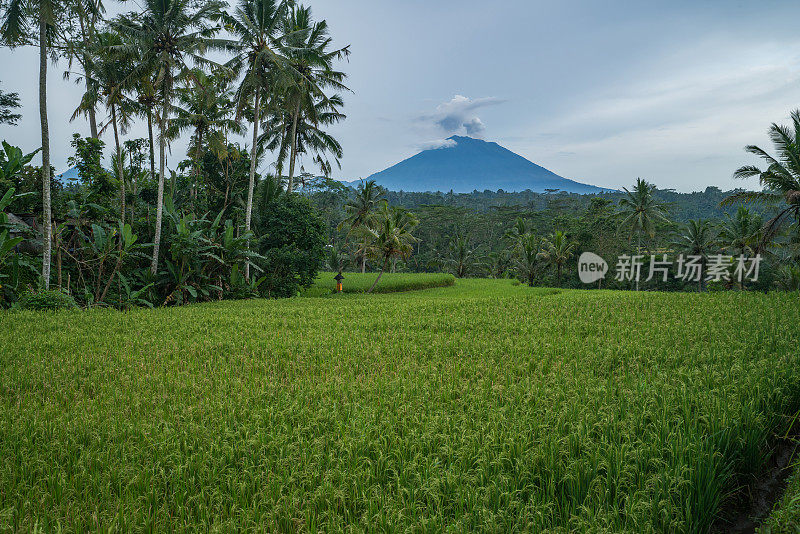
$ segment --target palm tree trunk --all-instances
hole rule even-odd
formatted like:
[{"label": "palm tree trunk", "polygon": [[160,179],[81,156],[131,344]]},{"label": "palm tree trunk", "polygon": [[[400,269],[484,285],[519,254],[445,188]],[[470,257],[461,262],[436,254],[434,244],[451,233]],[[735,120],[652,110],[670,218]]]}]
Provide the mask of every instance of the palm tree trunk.
[{"label": "palm tree trunk", "polygon": [[293,180],[297,146],[297,126],[299,115],[300,101],[298,99],[293,116],[292,128],[291,133],[292,137],[291,141],[290,164],[288,180],[287,191],[290,194],[293,190]]},{"label": "palm tree trunk", "polygon": [[[96,112],[93,104],[88,110],[88,114],[91,136],[92,138],[99,139],[98,134],[96,118]],[[87,36],[87,29],[85,26],[83,16],[78,16],[79,20],[83,39],[84,50],[88,50],[92,34],[90,30]],[[84,68],[88,70],[89,58],[88,53],[83,53],[83,60]],[[89,76],[87,71],[87,76],[84,77],[87,94],[90,91]]]},{"label": "palm tree trunk", "polygon": [[704,284],[703,275],[705,270],[704,267],[705,263],[704,259],[701,259],[700,266],[700,274],[698,282],[698,292],[702,292],[704,288]]},{"label": "palm tree trunk", "polygon": [[377,285],[379,281],[387,266],[389,259],[385,260],[381,270],[378,275],[378,276],[375,281],[372,285],[367,292],[368,293],[372,293],[372,292]]},{"label": "palm tree trunk", "polygon": [[[641,255],[641,230],[637,235],[637,256]],[[636,277],[635,282],[635,290],[639,292],[639,273],[637,269],[634,273]],[[636,269],[634,265],[632,265],[632,269]],[[638,262],[638,257],[637,259]]]},{"label": "palm tree trunk", "polygon": [[152,111],[150,107],[147,107],[148,136],[149,134],[149,153],[150,157],[151,179],[156,176],[155,171],[154,141],[153,140],[152,115]]},{"label": "palm tree trunk", "polygon": [[[96,139],[99,139],[96,118],[96,113],[94,107],[91,107],[88,111],[89,121],[91,136]],[[88,89],[88,79],[87,81],[87,91]]]},{"label": "palm tree trunk", "polygon": [[[740,291],[744,290],[745,286],[745,280],[743,275],[741,279],[742,280],[738,280],[738,287]],[[743,257],[745,253],[745,248],[743,245],[740,249],[740,257]]]},{"label": "palm tree trunk", "polygon": [[62,287],[62,256],[61,249],[57,240],[56,247],[56,254],[57,276],[58,288],[61,289]]},{"label": "palm tree trunk", "polygon": [[361,273],[364,274],[365,272],[365,264],[366,256],[362,254],[361,259]]},{"label": "palm tree trunk", "polygon": [[125,222],[126,202],[124,168],[122,157],[122,153],[119,139],[116,115],[116,106],[112,103],[111,109],[112,111],[112,120],[117,158],[117,164],[120,183],[120,212],[122,226]]},{"label": "palm tree trunk", "polygon": [[195,173],[195,179],[192,194],[192,198],[193,202],[196,200],[199,187],[200,175],[200,159],[203,134],[202,129],[198,133],[198,145],[196,150]]},{"label": "palm tree trunk", "polygon": [[44,232],[42,275],[44,288],[49,290],[51,263],[52,231],[51,210],[50,179],[50,160],[49,129],[47,111],[47,47],[46,24],[40,13],[39,26],[40,63],[39,68],[39,105],[41,129],[42,147],[43,228]]},{"label": "palm tree trunk", "polygon": [[[258,131],[260,116],[260,87],[256,87],[254,107],[253,132],[251,152],[251,157],[249,177],[248,194],[246,209],[245,231],[249,232],[251,228],[253,200],[255,183],[255,174],[257,162],[257,145]],[[249,282],[250,276],[249,262],[245,262],[245,279]],[[249,239],[248,241],[248,250],[249,248]]]},{"label": "palm tree trunk", "polygon": [[160,122],[159,151],[159,171],[157,201],[153,255],[151,266],[151,272],[153,275],[157,274],[163,212],[164,179],[165,165],[165,140],[167,124],[168,102],[168,91],[165,87],[163,98],[163,109]]},{"label": "palm tree trunk", "polygon": [[[132,190],[132,200],[130,204],[130,212],[131,226],[133,226],[135,219],[135,204],[137,196],[137,182],[136,173],[132,172],[131,180]],[[131,158],[130,167],[133,171],[133,162]]]}]

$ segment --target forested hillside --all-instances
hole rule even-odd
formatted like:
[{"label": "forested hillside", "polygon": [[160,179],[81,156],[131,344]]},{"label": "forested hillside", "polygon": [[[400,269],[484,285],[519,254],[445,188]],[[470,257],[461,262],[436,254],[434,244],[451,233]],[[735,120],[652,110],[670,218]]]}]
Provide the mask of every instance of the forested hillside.
[{"label": "forested hillside", "polygon": [[[624,191],[592,195],[560,193],[539,194],[530,191],[520,192],[427,193],[381,191],[390,205],[413,211],[419,222],[415,232],[414,253],[406,260],[397,260],[391,268],[398,271],[434,272],[447,271],[460,277],[479,276],[503,277],[520,275],[525,269],[519,262],[518,239],[524,233],[537,240],[536,251],[532,252],[530,271],[535,271],[535,283],[557,285],[557,273],[536,259],[542,239],[561,231],[569,244],[574,244],[563,284],[574,287],[581,286],[573,265],[581,251],[594,251],[613,262],[618,255],[636,253],[636,242],[624,223],[619,203],[629,194]],[[642,235],[642,253],[680,252],[692,221],[706,223],[705,245],[710,253],[713,244],[721,251],[729,248],[724,242],[725,225],[733,225],[741,204],[723,202],[742,190],[724,191],[713,186],[700,192],[680,193],[670,190],[652,190],[653,201],[664,208],[665,220],[653,222],[653,235]],[[320,180],[316,189],[310,182],[307,191],[327,222],[331,252],[335,259],[329,265],[331,269],[358,267],[357,240],[345,232],[348,201],[357,196],[359,192],[330,180]],[[750,223],[769,220],[774,214],[774,209],[756,205],[746,207]],[[766,265],[759,288],[773,287],[779,272]],[[659,285],[658,289],[691,289],[688,285],[672,281]],[[629,285],[608,280],[609,286],[624,289]],[[375,264],[367,259],[366,270],[377,269]],[[774,260],[780,252],[774,249],[770,255]]]},{"label": "forested hillside", "polygon": [[[529,191],[518,192],[492,191],[487,190],[461,194],[450,192],[422,193],[398,191],[387,191],[387,198],[391,204],[395,204],[411,209],[434,205],[467,208],[472,211],[483,212],[500,208],[514,208],[522,211],[541,211],[550,208],[560,208],[572,210],[588,208],[593,198],[599,197],[616,202],[625,195],[623,191],[598,194],[540,193]],[[685,222],[691,219],[706,218],[710,219],[723,217],[727,213],[732,213],[736,211],[735,207],[720,205],[723,200],[740,190],[724,191],[716,187],[708,187],[703,191],[681,193],[667,189],[657,189],[654,194],[657,199],[670,205],[670,212],[675,222]]]}]

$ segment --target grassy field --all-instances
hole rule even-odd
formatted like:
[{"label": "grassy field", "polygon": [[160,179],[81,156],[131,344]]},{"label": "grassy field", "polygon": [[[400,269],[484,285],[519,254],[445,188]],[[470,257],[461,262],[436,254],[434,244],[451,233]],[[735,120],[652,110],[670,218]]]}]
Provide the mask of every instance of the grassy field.
[{"label": "grassy field", "polygon": [[[452,274],[434,273],[419,274],[414,273],[384,273],[373,293],[387,293],[451,286],[455,283],[455,278]],[[362,293],[367,291],[375,281],[378,273],[343,273],[343,293]],[[320,272],[312,287],[305,290],[302,296],[323,296],[332,294],[335,290],[334,272]]]},{"label": "grassy field", "polygon": [[674,294],[533,289],[506,281],[458,280],[453,287],[392,294],[229,302],[154,310],[0,314],[0,529],[84,531],[96,529],[334,531],[340,530],[489,531],[597,530],[645,532],[706,531],[733,493],[760,472],[774,433],[785,433],[800,405],[800,304],[795,294]]}]

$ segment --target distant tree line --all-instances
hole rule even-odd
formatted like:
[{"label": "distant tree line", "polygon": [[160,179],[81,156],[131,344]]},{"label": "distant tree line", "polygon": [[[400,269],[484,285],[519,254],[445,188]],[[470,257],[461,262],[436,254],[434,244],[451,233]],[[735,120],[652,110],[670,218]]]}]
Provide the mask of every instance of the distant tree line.
[{"label": "distant tree line", "polygon": [[[800,114],[794,111],[790,128],[774,124],[770,128],[776,156],[758,147],[750,146],[746,150],[765,159],[767,167],[744,166],[734,173],[736,178],[759,177],[764,190],[755,192],[738,189],[727,192],[711,186],[701,192],[685,193],[658,189],[640,178],[630,190],[592,195],[522,192],[422,193],[385,191],[372,181],[360,184],[354,193],[337,182],[307,192],[328,222],[328,243],[333,252],[329,267],[335,270],[353,268],[361,271],[380,268],[369,260],[367,241],[351,230],[382,202],[413,211],[417,221],[412,255],[394,257],[388,268],[397,271],[422,272],[447,271],[458,277],[511,277],[531,285],[583,287],[577,276],[576,261],[582,252],[591,251],[607,259],[612,267],[619,256],[641,255],[645,262],[641,281],[616,280],[612,271],[598,287],[624,289],[693,290],[723,289],[800,290],[800,162]],[[663,257],[665,253],[675,259],[681,255],[700,258],[700,280],[645,280],[649,256]],[[761,258],[758,280],[752,283],[740,282],[735,275],[736,258]],[[719,281],[707,283],[710,259],[718,256],[729,257],[729,274]]]}]

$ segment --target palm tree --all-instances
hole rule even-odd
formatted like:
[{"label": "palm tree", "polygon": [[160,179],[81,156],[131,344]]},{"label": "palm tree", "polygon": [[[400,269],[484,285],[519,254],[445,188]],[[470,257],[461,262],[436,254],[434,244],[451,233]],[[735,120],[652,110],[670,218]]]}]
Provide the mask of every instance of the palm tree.
[{"label": "palm tree", "polygon": [[[227,50],[234,52],[234,57],[225,64],[238,76],[244,70],[244,75],[235,97],[238,118],[252,102],[253,108],[253,125],[248,192],[245,219],[245,231],[249,232],[251,228],[255,176],[258,158],[257,145],[258,133],[262,110],[262,99],[270,90],[270,82],[279,83],[290,67],[284,56],[286,34],[281,33],[284,18],[292,4],[292,0],[239,0],[239,4],[232,15],[223,14],[226,30],[236,37],[226,43]],[[249,279],[249,265],[245,265],[245,278]]]},{"label": "palm tree", "polygon": [[517,243],[520,238],[525,234],[528,233],[527,225],[525,221],[522,217],[517,217],[513,226],[508,230],[504,233],[504,237],[510,241],[512,245]]},{"label": "palm tree", "polygon": [[384,201],[379,211],[379,215],[374,228],[368,228],[374,239],[369,251],[382,265],[381,270],[373,284],[367,292],[371,293],[377,285],[382,275],[393,258],[407,257],[413,252],[413,243],[417,240],[411,233],[419,222],[413,214],[401,208],[388,206],[388,203]]},{"label": "palm tree", "polygon": [[[85,104],[79,111],[88,117],[91,137],[99,139],[96,115],[96,99],[98,92],[94,84],[95,76],[92,50],[95,46],[98,23],[102,21],[105,8],[101,0],[71,0],[68,5],[77,22],[77,26],[71,25],[67,37],[64,41],[65,48],[64,54],[68,60],[68,69],[72,68],[73,61],[77,61],[85,75],[76,78],[76,82],[85,81],[85,91],[81,101]],[[68,70],[65,74],[66,79],[72,74]]]},{"label": "palm tree", "polygon": [[568,241],[565,233],[561,231],[557,231],[548,238],[543,240],[542,245],[543,250],[538,256],[548,265],[556,267],[557,273],[557,283],[560,288],[561,284],[563,266],[572,258],[577,243]]},{"label": "palm tree", "polygon": [[765,224],[761,240],[761,246],[775,237],[787,218],[793,217],[796,223],[800,224],[800,110],[796,110],[791,113],[792,126],[790,127],[773,123],[769,130],[769,135],[778,156],[774,158],[765,150],[753,145],[748,145],[744,150],[765,160],[768,166],[764,170],[752,165],[743,166],[736,170],[733,177],[742,179],[758,177],[763,190],[759,192],[744,191],[736,193],[724,200],[723,205],[738,202],[761,203],[776,207],[784,201],[786,205],[771,219]]},{"label": "palm tree", "polygon": [[329,269],[334,272],[341,272],[345,269],[347,262],[347,256],[345,250],[337,244],[329,245],[327,263]]},{"label": "palm tree", "polygon": [[[120,126],[124,131],[128,125],[128,120],[132,105],[123,93],[135,56],[122,48],[122,39],[118,33],[111,31],[95,33],[91,49],[85,56],[91,58],[92,69],[91,74],[85,73],[84,77],[92,79],[87,85],[90,89],[84,95],[78,107],[72,115],[71,120],[81,113],[90,113],[93,118],[96,104],[102,101],[110,113],[110,124],[113,130],[115,143],[117,172],[120,190],[120,218],[123,226],[125,222],[126,202],[124,160],[119,135]],[[108,127],[108,122],[103,129]]]},{"label": "palm tree", "polygon": [[537,270],[542,241],[532,233],[528,232],[524,232],[518,236],[514,248],[514,265],[518,273],[529,286],[533,287]]},{"label": "palm tree", "polygon": [[[344,209],[347,216],[339,225],[339,229],[347,226],[349,235],[356,233],[361,229],[371,226],[375,216],[379,203],[385,199],[385,190],[381,187],[372,179],[359,185],[355,195],[345,203]],[[365,267],[366,255],[362,249],[360,256],[361,258],[361,272],[365,273]],[[364,232],[365,236],[370,236],[369,232]]]},{"label": "palm tree", "polygon": [[675,249],[696,256],[700,256],[700,273],[698,283],[698,291],[702,291],[704,286],[703,274],[708,260],[708,257],[714,245],[716,238],[712,233],[712,227],[710,222],[706,220],[689,220],[686,224],[682,232],[672,244]]},{"label": "palm tree", "polygon": [[474,256],[474,251],[470,246],[469,240],[467,236],[457,235],[454,240],[450,243],[450,255],[449,262],[452,266],[454,273],[457,278],[462,278],[468,275],[469,270],[472,265]]},{"label": "palm tree", "polygon": [[333,69],[333,61],[349,56],[349,46],[330,51],[331,41],[326,20],[314,22],[310,7],[293,7],[282,23],[288,46],[286,50],[288,59],[292,65],[293,82],[287,88],[284,103],[292,116],[290,135],[289,171],[287,191],[292,192],[294,188],[294,178],[295,162],[298,152],[298,125],[300,120],[301,110],[308,114],[310,123],[318,123],[316,99],[320,99],[328,103],[325,110],[332,111],[331,99],[324,94],[324,89],[331,88],[337,91],[349,90],[343,83],[346,77],[344,73]]},{"label": "palm tree", "polygon": [[148,73],[153,73],[154,87],[160,99],[161,111],[159,123],[159,170],[156,217],[151,274],[157,274],[163,212],[163,202],[166,156],[166,145],[170,112],[177,80],[193,77],[189,62],[199,65],[211,64],[202,56],[208,49],[223,48],[223,43],[212,39],[219,27],[209,23],[219,18],[224,3],[218,0],[209,0],[199,4],[191,0],[144,0],[144,11],[135,18],[124,16],[113,22],[113,26],[121,35],[127,46],[139,53],[140,58],[131,75],[131,79],[138,79]]},{"label": "palm tree", "polygon": [[256,192],[259,211],[263,213],[269,205],[279,199],[285,192],[282,181],[281,179],[268,173],[259,183]]},{"label": "palm tree", "polygon": [[[157,113],[158,97],[153,81],[153,73],[148,72],[139,73],[132,82],[137,104],[135,108],[138,115],[147,119],[149,153],[150,173],[151,180],[156,178],[153,126],[154,113]],[[160,121],[157,116],[156,120]]]},{"label": "palm tree", "polygon": [[512,255],[510,250],[506,249],[498,252],[490,252],[488,255],[490,276],[494,278],[505,278],[508,270],[512,264]]},{"label": "palm tree", "polygon": [[762,224],[762,220],[760,216],[752,212],[746,206],[739,206],[736,213],[732,216],[728,214],[721,227],[719,236],[724,247],[733,251],[740,255],[751,254],[757,254],[760,250],[760,241]]},{"label": "palm tree", "polygon": [[194,165],[195,181],[190,192],[190,199],[195,200],[200,181],[200,166],[205,150],[204,142],[215,151],[221,150],[222,146],[227,147],[226,136],[221,134],[242,132],[241,125],[232,115],[232,92],[229,88],[231,79],[223,74],[209,75],[198,69],[192,69],[193,80],[187,80],[186,87],[176,89],[177,104],[173,107],[174,117],[170,123],[170,137],[176,137],[186,130],[192,130],[193,134],[189,149]]},{"label": "palm tree", "polygon": [[[224,211],[232,204],[241,205],[243,209],[246,205],[246,180],[244,184],[244,196],[241,196],[242,183],[241,178],[243,169],[245,176],[250,166],[247,150],[240,148],[238,144],[233,144],[228,142],[224,131],[219,133],[222,142],[216,142],[207,148],[214,158],[205,157],[203,161],[203,167],[206,171],[205,181],[210,190],[218,192],[222,197],[222,202],[218,209]],[[263,179],[259,184],[263,184]]]},{"label": "palm tree", "polygon": [[[762,220],[760,216],[751,212],[746,206],[739,206],[734,217],[728,214],[725,221],[722,223],[719,236],[723,248],[731,250],[740,256],[744,256],[748,254],[757,254],[761,252],[761,238]],[[738,283],[740,289],[744,288],[744,283],[742,279]]]},{"label": "palm tree", "polygon": [[[58,0],[9,0],[0,27],[0,34],[4,43],[11,47],[33,44],[38,44],[39,52],[39,107],[42,147],[42,184],[44,241],[43,246],[42,277],[45,289],[49,289],[50,279],[52,240],[53,236],[50,187],[51,177],[49,131],[47,108],[47,63],[50,45],[57,33],[58,23],[63,13],[64,4]],[[38,35],[32,33],[28,27],[34,23],[38,26]]]},{"label": "palm tree", "polygon": [[782,291],[796,291],[800,292],[800,266],[794,265],[783,265],[779,270],[778,274],[777,285]]},{"label": "palm tree", "polygon": [[[666,206],[655,199],[653,194],[657,188],[639,177],[632,191],[623,188],[626,194],[619,202],[619,210],[616,214],[622,217],[620,228],[626,228],[630,231],[627,239],[631,240],[635,233],[637,237],[637,255],[641,255],[641,240],[644,233],[652,238],[655,234],[655,222],[667,222],[666,213]],[[636,290],[640,289],[638,277],[636,283]]]},{"label": "palm tree", "polygon": [[314,161],[325,176],[330,176],[332,165],[326,154],[331,154],[337,166],[340,167],[340,159],[343,153],[340,143],[328,133],[322,130],[321,126],[332,125],[347,117],[337,110],[344,104],[340,95],[334,95],[328,99],[315,98],[313,113],[309,113],[305,108],[301,108],[295,124],[295,118],[286,105],[279,102],[273,107],[267,120],[267,127],[259,139],[259,143],[265,150],[278,151],[276,166],[277,173],[282,175],[284,164],[293,148],[290,133],[294,127],[296,133],[294,141],[296,146],[295,150],[297,155],[311,153]]}]

